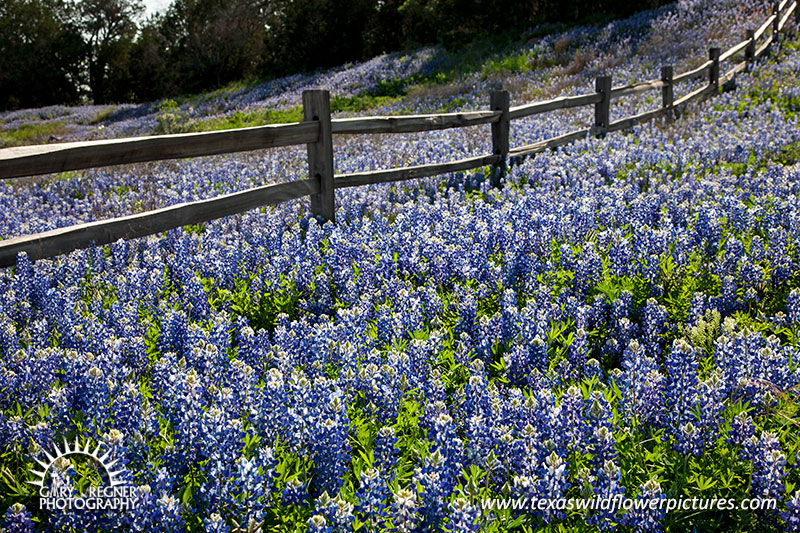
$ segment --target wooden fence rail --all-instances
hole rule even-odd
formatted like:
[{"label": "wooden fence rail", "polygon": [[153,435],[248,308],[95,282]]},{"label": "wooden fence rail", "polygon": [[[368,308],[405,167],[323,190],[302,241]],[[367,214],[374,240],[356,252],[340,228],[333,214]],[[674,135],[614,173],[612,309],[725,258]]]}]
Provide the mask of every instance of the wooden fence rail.
[{"label": "wooden fence rail", "polygon": [[[793,13],[800,23],[798,1],[783,0],[774,4],[773,12],[757,30],[748,29],[745,39],[724,51],[710,47],[707,61],[688,72],[675,74],[672,65],[662,66],[660,79],[613,87],[610,75],[597,77],[594,92],[510,107],[508,91],[494,91],[490,98],[490,110],[469,112],[331,119],[329,92],[317,90],[303,92],[304,121],[297,123],[254,127],[212,132],[192,133],[18,147],[0,149],[0,179],[5,179],[122,164],[212,155],[302,144],[307,146],[309,178],[255,188],[210,199],[188,202],[133,215],[76,225],[0,241],[0,267],[15,265],[17,253],[26,252],[31,260],[59,255],[81,248],[149,235],[308,196],[313,214],[322,220],[335,221],[335,189],[413,179],[494,165],[504,173],[507,157],[513,161],[593,135],[602,136],[663,116],[671,118],[675,109],[710,94],[715,94],[738,73],[751,69],[755,61],[779,41],[780,34]],[[333,135],[412,133],[482,125],[491,124],[492,154],[441,163],[346,174],[334,174]],[[594,122],[591,126],[523,146],[511,147],[509,137],[510,121],[558,110],[594,105]],[[612,100],[661,89],[661,107],[614,121],[609,120]],[[674,90],[677,83],[698,78],[707,78],[705,84],[676,99]],[[721,64],[744,52],[743,60],[721,74]],[[769,36],[757,48],[756,43],[771,29]]]}]

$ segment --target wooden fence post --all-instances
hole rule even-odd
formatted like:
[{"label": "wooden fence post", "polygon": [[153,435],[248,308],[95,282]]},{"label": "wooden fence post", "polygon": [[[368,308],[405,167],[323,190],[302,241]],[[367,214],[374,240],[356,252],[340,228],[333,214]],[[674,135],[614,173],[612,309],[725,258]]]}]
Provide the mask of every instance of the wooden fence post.
[{"label": "wooden fence post", "polygon": [[665,115],[668,121],[674,119],[674,111],[673,106],[674,98],[673,81],[674,69],[672,65],[661,66],[661,79],[665,84],[662,88],[662,106],[665,110]]},{"label": "wooden fence post", "polygon": [[600,137],[604,136],[610,123],[610,100],[612,84],[612,80],[611,76],[600,76],[596,78],[596,92],[602,96],[601,100],[595,104],[595,134]]},{"label": "wooden fence post", "polygon": [[719,92],[720,64],[719,58],[720,58],[720,47],[713,47],[708,49],[708,56],[712,63],[709,69],[709,85],[713,87],[713,94],[715,95]]},{"label": "wooden fence post", "polygon": [[754,36],[755,32],[751,27],[746,30],[746,36],[749,41],[745,49],[746,72],[750,72],[752,70],[755,58],[755,40]]},{"label": "wooden fence post", "polygon": [[770,46],[772,52],[776,52],[780,47],[780,34],[779,27],[780,19],[779,4],[780,6],[779,0],[773,0],[773,13],[774,17],[772,25],[773,40]]},{"label": "wooden fence post", "polygon": [[490,106],[493,111],[500,111],[501,115],[499,120],[491,124],[492,144],[493,154],[500,156],[500,160],[497,164],[498,172],[497,180],[505,175],[507,157],[509,150],[509,135],[510,125],[509,112],[510,96],[508,91],[501,90],[499,91],[492,91],[490,98]]},{"label": "wooden fence post", "polygon": [[328,221],[335,222],[334,172],[333,165],[333,151],[330,108],[330,98],[328,90],[307,90],[302,93],[305,121],[319,121],[319,137],[316,142],[307,144],[309,178],[319,180],[320,186],[320,193],[310,196],[312,214],[323,222]]}]

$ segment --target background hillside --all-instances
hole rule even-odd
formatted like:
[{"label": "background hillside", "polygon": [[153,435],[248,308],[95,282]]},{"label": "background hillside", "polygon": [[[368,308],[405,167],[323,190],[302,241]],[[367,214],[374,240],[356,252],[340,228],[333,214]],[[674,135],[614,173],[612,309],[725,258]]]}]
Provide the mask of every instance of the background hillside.
[{"label": "background hillside", "polygon": [[[706,59],[708,43],[726,47],[740,40],[747,25],[754,25],[769,9],[760,3],[683,1],[623,19],[569,27],[541,26],[525,39],[498,44],[483,38],[451,50],[440,44],[387,54],[317,72],[278,77],[267,81],[236,81],[216,90],[141,103],[69,106],[59,105],[0,112],[0,146],[161,133],[174,133],[295,121],[301,119],[300,93],[307,88],[330,89],[334,115],[472,110],[488,106],[488,93],[501,86],[512,92],[512,105],[565,94],[581,93],[591,89],[596,75],[611,74],[616,85],[656,77],[661,64],[674,64],[677,71],[692,67]],[[551,133],[568,123],[548,120],[535,123],[536,134]],[[641,99],[631,99],[616,109],[620,113],[631,111],[625,105],[641,105]],[[0,76],[8,76],[22,71],[1,69]],[[58,85],[42,80],[42,84],[56,91]],[[565,118],[582,115],[564,111]],[[41,79],[24,76],[25,83]],[[10,60],[8,55],[0,55],[0,61]],[[152,77],[145,76],[142,82],[151,83]],[[35,93],[34,87],[24,94]]]},{"label": "background hillside", "polygon": [[353,61],[362,61],[381,54],[441,43],[452,51],[480,39],[500,44],[529,38],[543,22],[573,22],[590,17],[601,21],[664,4],[664,0],[648,0],[636,3],[617,0],[555,2],[551,0],[434,0],[174,0],[166,11],[145,19],[141,0],[5,0],[0,6],[0,110],[90,101],[96,104],[144,101],[219,88],[226,83],[246,79],[264,79],[327,68]]}]

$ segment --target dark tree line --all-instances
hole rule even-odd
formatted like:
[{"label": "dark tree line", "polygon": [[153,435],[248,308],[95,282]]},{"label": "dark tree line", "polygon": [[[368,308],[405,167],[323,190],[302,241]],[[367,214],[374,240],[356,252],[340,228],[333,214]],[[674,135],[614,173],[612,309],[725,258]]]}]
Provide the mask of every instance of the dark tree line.
[{"label": "dark tree line", "polygon": [[[385,0],[175,0],[165,13],[144,20],[142,0],[1,0],[0,5],[0,110],[84,101],[99,103],[149,100],[212,89],[241,78],[270,77],[328,67],[418,45],[441,43],[452,49],[481,36],[518,31],[544,21],[572,21],[584,19],[587,14],[628,15],[635,4],[627,0]],[[665,0],[646,0],[636,3],[637,10],[664,4]]]}]

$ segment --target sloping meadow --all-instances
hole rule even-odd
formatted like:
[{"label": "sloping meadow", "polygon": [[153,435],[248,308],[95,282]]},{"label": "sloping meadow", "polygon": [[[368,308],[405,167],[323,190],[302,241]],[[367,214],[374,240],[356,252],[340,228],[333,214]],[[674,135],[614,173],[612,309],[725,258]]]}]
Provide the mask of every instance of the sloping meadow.
[{"label": "sloping meadow", "polygon": [[[790,38],[752,73],[737,77],[738,89],[693,106],[673,122],[642,125],[627,133],[587,139],[515,164],[495,187],[495,169],[412,182],[339,190],[336,226],[316,224],[301,201],[31,264],[25,256],[0,273],[0,506],[8,530],[230,530],[263,524],[265,530],[294,531],[661,530],[780,531],[800,528],[800,478],[797,467],[800,306],[800,131],[798,127],[800,42]],[[283,151],[27,180],[2,186],[2,235],[11,236],[239,189],[259,182],[301,177],[304,160]],[[125,469],[124,480],[137,487],[137,506],[126,511],[41,511],[30,471],[63,437],[107,448]],[[402,163],[445,160],[489,150],[485,128],[415,137],[346,139],[338,145],[337,166],[348,171]],[[775,498],[775,510],[634,510],[498,509],[494,499],[624,497],[636,500],[671,498]],[[569,127],[573,116],[522,125],[520,137]],[[685,13],[709,4],[681,4],[658,15],[654,31]],[[66,483],[77,471],[59,462],[49,475]],[[739,17],[738,8],[728,6],[719,16]],[[624,67],[639,72],[635,54]]]}]

